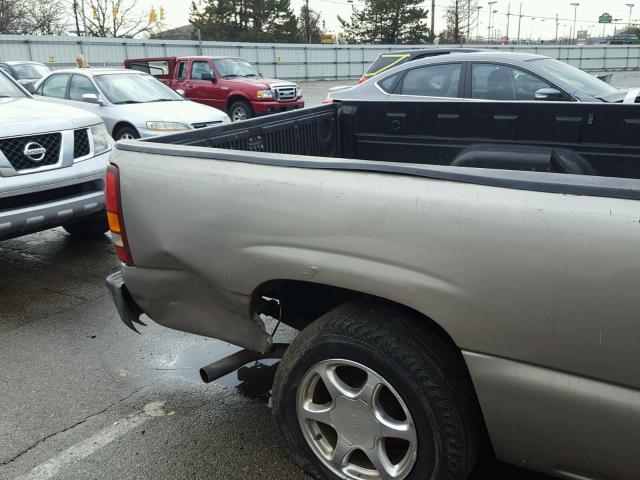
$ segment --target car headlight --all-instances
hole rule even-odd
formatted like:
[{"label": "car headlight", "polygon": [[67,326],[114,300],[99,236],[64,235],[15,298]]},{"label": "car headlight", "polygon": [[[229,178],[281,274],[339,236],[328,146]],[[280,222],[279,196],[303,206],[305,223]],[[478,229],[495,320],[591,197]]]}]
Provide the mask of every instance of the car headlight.
[{"label": "car headlight", "polygon": [[296,87],[296,94],[297,98],[301,98],[302,96],[302,91],[300,87]]},{"label": "car headlight", "polygon": [[273,91],[271,90],[259,90],[256,95],[258,99],[272,99],[273,97]]},{"label": "car headlight", "polygon": [[104,123],[101,123],[90,127],[91,134],[93,139],[94,155],[98,155],[110,151],[112,147],[112,139]]},{"label": "car headlight", "polygon": [[188,126],[182,123],[176,122],[169,122],[151,121],[146,123],[148,129],[154,131],[180,131],[189,130]]}]

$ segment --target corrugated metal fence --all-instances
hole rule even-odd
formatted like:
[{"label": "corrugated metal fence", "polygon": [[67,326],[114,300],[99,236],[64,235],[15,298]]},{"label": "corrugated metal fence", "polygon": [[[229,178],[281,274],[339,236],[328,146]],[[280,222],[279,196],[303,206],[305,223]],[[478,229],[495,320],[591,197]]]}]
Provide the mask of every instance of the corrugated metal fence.
[{"label": "corrugated metal fence", "polygon": [[[381,53],[410,48],[412,46],[382,45],[332,45],[270,44],[129,39],[51,36],[30,36],[0,35],[0,60],[33,60],[49,64],[53,69],[73,66],[76,54],[83,53],[92,66],[121,66],[125,58],[202,55],[216,55],[239,56],[251,62],[263,75],[285,79],[343,79],[359,77],[369,63]],[[640,70],[640,45],[602,46],[510,45],[492,47],[521,52],[536,53],[553,57],[589,71]]]}]

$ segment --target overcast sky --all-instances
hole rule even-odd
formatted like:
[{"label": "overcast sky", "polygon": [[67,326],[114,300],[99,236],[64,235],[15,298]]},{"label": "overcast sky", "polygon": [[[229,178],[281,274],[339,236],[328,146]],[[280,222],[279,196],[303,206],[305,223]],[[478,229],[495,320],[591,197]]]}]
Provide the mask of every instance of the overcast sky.
[{"label": "overcast sky", "polygon": [[[511,12],[516,15],[510,17],[510,29],[509,36],[514,39],[517,35],[518,19],[517,14],[522,3],[522,14],[530,17],[523,17],[521,25],[521,36],[525,38],[530,37],[555,38],[555,14],[560,16],[560,36],[568,35],[573,22],[574,8],[570,5],[574,0],[498,0],[492,8],[499,11],[495,16],[495,25],[500,34],[506,34],[507,24],[507,12],[510,4]],[[624,4],[634,2],[629,0],[577,0],[580,4],[577,10],[577,30],[590,29],[590,33],[595,36],[602,35],[602,25],[597,24],[598,17],[605,12],[609,13],[622,24],[627,24],[629,17],[629,7]],[[363,5],[362,0],[353,0],[352,4],[346,0],[309,0],[310,6],[315,10],[321,12],[326,21],[328,31],[336,32],[340,29],[336,16],[349,17],[353,6],[357,8]],[[162,3],[167,13],[167,25],[173,27],[187,24],[191,2],[187,0],[145,0],[138,0],[138,5],[147,11],[153,5],[157,10]],[[483,7],[480,11],[480,34],[486,36],[489,18],[488,0],[480,0],[479,5]],[[444,11],[450,0],[436,0],[436,31],[444,29],[445,22],[443,18]],[[636,22],[640,17],[640,0],[633,11],[633,18]],[[291,0],[292,5],[297,12],[305,0]],[[424,6],[430,9],[432,0],[426,0]],[[607,26],[607,34],[612,33],[614,26]],[[550,17],[543,21],[541,17]],[[472,34],[476,36],[476,28]]]}]

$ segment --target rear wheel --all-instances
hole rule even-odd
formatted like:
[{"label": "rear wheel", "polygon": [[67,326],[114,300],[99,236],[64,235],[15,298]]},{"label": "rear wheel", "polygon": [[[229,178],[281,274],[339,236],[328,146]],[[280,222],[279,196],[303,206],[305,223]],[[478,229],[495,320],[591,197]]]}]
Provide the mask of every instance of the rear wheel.
[{"label": "rear wheel", "polygon": [[254,113],[252,107],[247,101],[239,100],[232,103],[229,108],[229,116],[233,122],[245,120],[253,117]]},{"label": "rear wheel", "polygon": [[274,415],[293,461],[316,479],[335,480],[464,480],[473,467],[477,454],[477,424],[466,373],[459,360],[442,341],[418,328],[412,315],[381,305],[354,302],[339,307],[316,321],[301,333],[287,350],[279,366],[273,386]]},{"label": "rear wheel", "polygon": [[86,219],[71,223],[63,226],[64,229],[73,236],[81,238],[89,238],[101,236],[106,233],[109,229],[106,215],[104,212],[100,214]]},{"label": "rear wheel", "polygon": [[116,141],[119,140],[129,140],[136,139],[140,138],[140,134],[138,132],[133,126],[126,125],[117,129],[113,137]]}]

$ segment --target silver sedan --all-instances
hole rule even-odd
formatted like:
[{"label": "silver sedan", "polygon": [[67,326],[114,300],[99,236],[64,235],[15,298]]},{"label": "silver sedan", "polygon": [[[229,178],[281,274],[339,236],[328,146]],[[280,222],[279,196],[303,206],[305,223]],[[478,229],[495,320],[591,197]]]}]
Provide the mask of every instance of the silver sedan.
[{"label": "silver sedan", "polygon": [[117,140],[154,136],[199,128],[230,121],[227,114],[215,108],[189,101],[150,75],[130,70],[118,69],[70,69],[52,72],[41,80],[36,87],[36,98],[44,101],[71,105],[98,114],[104,121],[110,134]]}]

